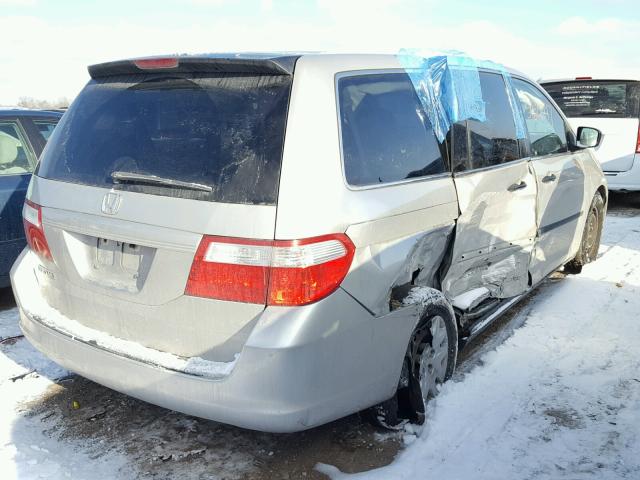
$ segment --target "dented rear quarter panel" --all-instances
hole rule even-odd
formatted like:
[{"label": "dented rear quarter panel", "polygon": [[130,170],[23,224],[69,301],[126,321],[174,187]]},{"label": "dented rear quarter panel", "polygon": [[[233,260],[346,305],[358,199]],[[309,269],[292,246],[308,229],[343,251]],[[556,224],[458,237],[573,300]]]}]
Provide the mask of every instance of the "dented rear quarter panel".
[{"label": "dented rear quarter panel", "polygon": [[333,232],[346,232],[356,246],[356,253],[349,273],[341,286],[376,317],[388,313],[392,287],[411,282],[414,273],[422,286],[433,286],[436,271],[440,266],[453,232],[458,210],[456,191],[450,174],[438,175],[398,183],[359,188],[350,187],[344,178],[341,153],[338,104],[336,96],[336,76],[367,71],[403,71],[395,56],[376,55],[348,56],[302,56],[297,62],[292,89],[281,176],[275,238],[284,239],[303,238]]}]

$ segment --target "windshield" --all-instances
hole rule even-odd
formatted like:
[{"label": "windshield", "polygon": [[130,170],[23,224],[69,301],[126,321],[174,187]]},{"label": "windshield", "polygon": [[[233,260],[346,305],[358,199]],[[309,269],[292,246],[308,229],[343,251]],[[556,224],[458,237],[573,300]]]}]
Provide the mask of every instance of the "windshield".
[{"label": "windshield", "polygon": [[[276,204],[291,76],[276,76],[227,74],[205,75],[190,74],[168,77],[164,75],[139,75],[92,80],[72,105],[52,135],[44,152],[36,174],[49,179],[151,194],[230,203],[259,204]],[[135,176],[125,181],[114,181],[113,172],[126,172]],[[200,184],[211,188],[185,188],[185,184]],[[169,181],[144,181],[145,177],[158,177]]]},{"label": "windshield", "polygon": [[585,116],[598,117],[638,118],[640,113],[640,82],[622,81],[570,81],[545,84],[543,86],[558,105],[564,112],[567,117],[581,117]]}]

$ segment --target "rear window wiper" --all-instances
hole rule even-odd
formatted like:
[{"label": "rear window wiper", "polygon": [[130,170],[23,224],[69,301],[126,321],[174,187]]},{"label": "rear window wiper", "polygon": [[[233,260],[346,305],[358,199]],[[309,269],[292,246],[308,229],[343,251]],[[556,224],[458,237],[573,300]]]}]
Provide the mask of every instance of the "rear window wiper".
[{"label": "rear window wiper", "polygon": [[210,186],[202,184],[160,177],[154,175],[142,174],[132,172],[118,171],[111,172],[111,177],[114,183],[132,183],[167,186],[171,187],[201,191],[211,193],[214,189]]}]

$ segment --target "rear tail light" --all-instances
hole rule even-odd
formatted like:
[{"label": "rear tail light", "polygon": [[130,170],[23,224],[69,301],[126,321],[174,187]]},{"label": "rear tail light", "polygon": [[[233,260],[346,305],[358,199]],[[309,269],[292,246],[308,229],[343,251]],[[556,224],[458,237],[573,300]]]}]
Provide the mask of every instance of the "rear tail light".
[{"label": "rear tail light", "polygon": [[242,302],[275,305],[304,305],[320,300],[336,290],[348,272],[354,255],[355,247],[345,234],[333,234],[299,240],[257,240],[210,236],[204,236],[195,255],[185,292],[188,295]]},{"label": "rear tail light", "polygon": [[44,232],[42,221],[42,210],[41,206],[29,200],[25,200],[23,208],[23,222],[27,241],[30,248],[39,256],[44,259],[51,261],[53,260]]},{"label": "rear tail light", "polygon": [[636,147],[636,153],[640,153],[640,126],[639,124],[638,131]]}]

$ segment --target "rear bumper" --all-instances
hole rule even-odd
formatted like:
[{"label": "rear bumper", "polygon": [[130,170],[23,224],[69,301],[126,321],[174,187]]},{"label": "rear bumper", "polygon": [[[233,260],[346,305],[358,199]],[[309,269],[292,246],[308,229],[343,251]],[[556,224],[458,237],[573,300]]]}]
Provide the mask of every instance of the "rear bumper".
[{"label": "rear bumper", "polygon": [[622,172],[605,172],[609,190],[614,191],[640,191],[640,154],[636,154],[632,166],[629,170]]},{"label": "rear bumper", "polygon": [[322,418],[312,418],[313,405],[308,402],[293,402],[278,395],[292,390],[294,379],[286,376],[285,356],[267,351],[243,351],[243,364],[237,375],[232,375],[224,380],[211,380],[154,367],[142,362],[105,351],[77,341],[36,321],[21,310],[21,328],[28,340],[39,350],[60,365],[98,383],[123,393],[166,408],[197,416],[256,430],[275,432],[287,432],[304,430],[322,422]]},{"label": "rear bumper", "polygon": [[12,271],[12,280],[20,311],[21,327],[25,335],[34,346],[60,365],[105,386],[148,402],[181,412],[246,428],[274,432],[290,432],[304,430],[333,420],[365,408],[388,398],[393,394],[399,377],[402,360],[415,315],[410,306],[383,317],[372,317],[341,289],[323,301],[303,309],[266,309],[241,353],[231,373],[218,380],[179,372],[150,364],[132,355],[121,355],[78,340],[42,321],[32,311],[33,297],[38,295],[38,285],[33,270],[34,255],[28,249],[19,258]]}]

